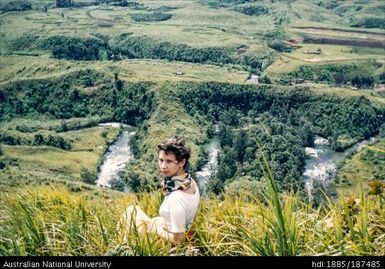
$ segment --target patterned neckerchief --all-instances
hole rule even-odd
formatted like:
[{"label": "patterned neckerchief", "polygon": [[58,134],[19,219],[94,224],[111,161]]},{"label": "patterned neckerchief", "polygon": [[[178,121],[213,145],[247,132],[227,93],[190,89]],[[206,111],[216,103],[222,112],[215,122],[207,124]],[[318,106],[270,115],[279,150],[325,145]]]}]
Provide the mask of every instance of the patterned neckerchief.
[{"label": "patterned neckerchief", "polygon": [[162,186],[162,191],[167,195],[176,190],[184,190],[189,188],[192,182],[192,179],[190,174],[189,173],[185,173],[185,174],[180,176],[166,177],[163,179]]}]

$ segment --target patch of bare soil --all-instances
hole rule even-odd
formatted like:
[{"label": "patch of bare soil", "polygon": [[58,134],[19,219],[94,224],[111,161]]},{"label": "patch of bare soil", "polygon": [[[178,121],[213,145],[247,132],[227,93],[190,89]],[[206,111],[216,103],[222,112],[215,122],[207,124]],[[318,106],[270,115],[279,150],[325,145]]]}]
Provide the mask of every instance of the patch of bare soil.
[{"label": "patch of bare soil", "polygon": [[[356,46],[378,48],[385,48],[385,35],[381,34],[374,33],[362,30],[349,30],[329,28],[315,27],[291,27],[294,29],[299,29],[303,31],[301,34],[304,38],[304,43],[319,44],[345,45],[352,46]],[[349,34],[357,34],[357,33],[365,35],[350,37],[349,38]],[[344,36],[336,36],[329,34],[333,32],[337,34],[342,34],[343,32]],[[324,32],[327,31],[327,33]]]}]

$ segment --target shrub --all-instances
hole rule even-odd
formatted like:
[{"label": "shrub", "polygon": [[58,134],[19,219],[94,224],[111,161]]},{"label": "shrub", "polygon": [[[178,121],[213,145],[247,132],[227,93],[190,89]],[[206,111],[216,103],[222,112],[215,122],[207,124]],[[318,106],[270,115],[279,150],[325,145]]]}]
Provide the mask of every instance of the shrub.
[{"label": "shrub", "polygon": [[61,8],[67,8],[72,6],[73,5],[72,0],[56,0],[56,7]]},{"label": "shrub", "polygon": [[269,8],[262,6],[238,6],[233,9],[236,11],[242,13],[246,15],[253,16],[268,15],[270,10],[269,9]]},{"label": "shrub", "polygon": [[42,48],[51,50],[54,57],[59,59],[80,60],[99,60],[100,50],[105,49],[106,46],[105,41],[97,38],[83,38],[64,36],[54,36],[48,38],[44,40],[38,45]]},{"label": "shrub", "polygon": [[82,167],[80,173],[81,180],[85,183],[89,184],[94,185],[97,179],[97,176],[95,172],[90,171],[84,167]]},{"label": "shrub", "polygon": [[123,181],[118,177],[114,177],[114,179],[113,177],[111,181],[110,179],[109,185],[110,183],[110,188],[114,190],[121,191],[123,192],[125,189],[125,185]]},{"label": "shrub", "polygon": [[256,198],[260,200],[260,201],[264,201],[264,196],[266,196],[267,190],[267,185],[265,180],[257,180],[253,179],[250,177],[245,177],[241,178],[238,178],[232,182],[226,185],[224,189],[226,194],[233,197],[243,197],[241,196],[245,193],[249,194],[246,197],[246,201],[249,202],[253,201]]},{"label": "shrub", "polygon": [[370,28],[374,28],[385,29],[385,18],[375,17],[366,17],[358,20],[358,21],[351,24],[352,27],[359,27]]},{"label": "shrub", "polygon": [[3,13],[13,11],[20,11],[31,10],[32,8],[31,3],[25,0],[14,0],[0,5],[0,9],[1,13]]},{"label": "shrub", "polygon": [[173,15],[159,12],[154,12],[152,13],[144,13],[132,14],[131,17],[134,21],[141,22],[147,22],[164,21],[170,19],[172,16]]},{"label": "shrub", "polygon": [[382,72],[379,76],[380,83],[385,83],[385,72]]},{"label": "shrub", "polygon": [[6,165],[4,161],[2,160],[0,160],[0,170],[4,169]]},{"label": "shrub", "polygon": [[273,49],[280,52],[289,52],[293,51],[293,47],[281,41],[273,41],[268,43],[268,46]]}]

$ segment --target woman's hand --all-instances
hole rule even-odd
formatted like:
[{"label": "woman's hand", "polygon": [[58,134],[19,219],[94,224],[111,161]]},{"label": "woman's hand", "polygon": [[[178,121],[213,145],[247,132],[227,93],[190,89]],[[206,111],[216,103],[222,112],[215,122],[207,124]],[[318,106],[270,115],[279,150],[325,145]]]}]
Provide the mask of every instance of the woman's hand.
[{"label": "woman's hand", "polygon": [[184,237],[184,233],[174,233],[173,236],[174,245],[176,246],[180,244],[183,241]]}]

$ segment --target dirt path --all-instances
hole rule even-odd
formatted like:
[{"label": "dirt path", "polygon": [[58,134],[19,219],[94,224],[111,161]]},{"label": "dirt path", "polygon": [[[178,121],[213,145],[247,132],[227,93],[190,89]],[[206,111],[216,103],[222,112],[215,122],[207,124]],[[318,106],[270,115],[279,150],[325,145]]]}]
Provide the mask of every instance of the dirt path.
[{"label": "dirt path", "polygon": [[99,18],[95,17],[90,13],[93,11],[98,9],[91,9],[87,11],[86,12],[87,17],[88,17],[94,20],[99,24],[101,23],[110,24],[114,25],[115,23],[115,21],[107,19]]}]

